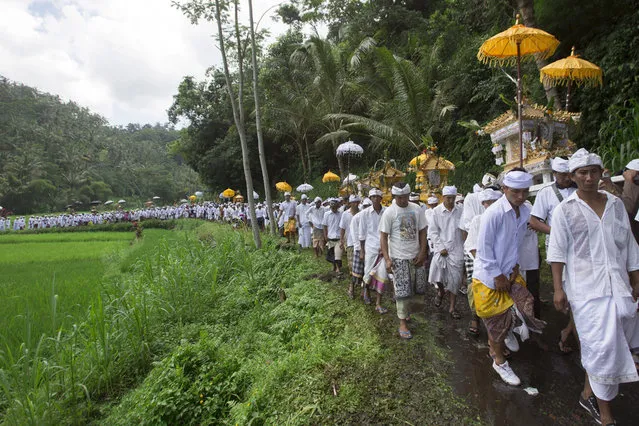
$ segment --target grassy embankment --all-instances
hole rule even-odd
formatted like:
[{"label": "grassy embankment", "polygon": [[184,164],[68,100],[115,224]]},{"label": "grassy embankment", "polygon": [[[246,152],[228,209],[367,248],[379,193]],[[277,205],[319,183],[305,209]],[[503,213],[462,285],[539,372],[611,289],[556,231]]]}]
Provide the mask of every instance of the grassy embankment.
[{"label": "grassy embankment", "polygon": [[414,423],[443,424],[472,422],[475,415],[456,398],[445,382],[446,352],[436,347],[433,336],[421,333],[409,344],[396,339],[393,318],[381,318],[362,305],[345,299],[343,287],[318,280],[327,267],[308,254],[279,249],[275,240],[266,239],[263,250],[252,249],[248,235],[207,223],[193,232],[163,231],[162,237],[151,243],[153,233],[145,231],[144,244],[110,257],[111,265],[97,295],[89,302],[84,319],[39,339],[35,346],[10,354],[4,353],[1,361],[3,394],[0,405],[6,423],[82,423],[92,419],[102,424],[205,424]]}]

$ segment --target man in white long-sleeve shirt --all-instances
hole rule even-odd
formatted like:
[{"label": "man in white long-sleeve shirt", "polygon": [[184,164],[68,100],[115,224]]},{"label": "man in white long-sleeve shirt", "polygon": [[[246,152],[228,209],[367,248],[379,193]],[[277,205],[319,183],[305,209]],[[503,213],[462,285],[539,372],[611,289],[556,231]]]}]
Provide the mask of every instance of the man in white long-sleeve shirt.
[{"label": "man in white long-sleeve shirt", "polygon": [[[372,188],[369,192],[369,197],[373,206],[360,213],[361,215],[358,234],[360,243],[360,259],[364,260],[364,274],[363,281],[365,286],[364,295],[364,301],[367,305],[371,303],[368,295],[369,285],[371,281],[370,273],[377,262],[381,259],[380,244],[379,222],[385,209],[381,204],[382,196],[382,191],[377,188]],[[374,289],[376,292],[376,310],[379,312],[384,310],[381,306],[381,295],[384,289],[378,285]]]},{"label": "man in white long-sleeve shirt", "polygon": [[526,284],[519,271],[519,250],[529,219],[530,209],[524,205],[532,182],[532,175],[520,170],[512,170],[505,175],[503,183],[504,195],[486,210],[481,221],[474,266],[472,287],[476,313],[483,320],[489,337],[490,353],[494,360],[493,368],[507,384],[516,386],[520,384],[520,380],[510,367],[504,356],[505,340],[512,335],[514,326],[513,315],[520,317],[527,330],[540,333],[545,324],[534,317],[533,308],[534,299],[526,288]]},{"label": "man in white long-sleeve shirt", "polygon": [[462,282],[464,256],[462,232],[459,228],[462,213],[462,209],[455,202],[457,191],[455,186],[445,186],[442,191],[443,203],[434,208],[428,227],[427,235],[433,246],[433,259],[431,263],[428,280],[437,288],[438,292],[435,302],[436,307],[440,306],[445,292],[449,294],[449,313],[454,320],[462,317],[455,308],[456,296]]},{"label": "man in white long-sleeve shirt", "polygon": [[322,205],[322,200],[319,196],[314,199],[314,205],[308,209],[306,214],[312,228],[312,244],[317,258],[323,254],[323,248],[326,242],[324,238],[323,221],[324,214],[326,210]]},{"label": "man in white long-sleeve shirt", "polygon": [[[598,189],[603,170],[601,158],[580,148],[569,160],[570,172],[578,187],[577,191],[559,204],[554,211],[547,260],[551,263],[554,288],[554,303],[557,310],[566,312],[570,305],[579,337],[581,349],[581,362],[586,372],[585,384],[579,402],[599,424],[614,424],[609,402],[616,397],[620,383],[638,381],[639,377],[631,354],[639,352],[639,319],[637,315],[636,299],[639,295],[639,248],[632,234],[628,217],[623,203],[619,198]],[[562,283],[562,273],[565,279]]]}]

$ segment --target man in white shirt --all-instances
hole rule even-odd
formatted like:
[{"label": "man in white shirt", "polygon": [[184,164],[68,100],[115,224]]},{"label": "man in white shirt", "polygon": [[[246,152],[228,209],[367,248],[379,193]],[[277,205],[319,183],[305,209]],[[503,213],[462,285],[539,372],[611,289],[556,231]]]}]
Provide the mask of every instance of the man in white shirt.
[{"label": "man in white shirt", "polygon": [[463,202],[464,203],[464,207],[460,224],[462,231],[463,238],[465,239],[468,231],[468,226],[470,225],[470,221],[477,215],[483,213],[483,208],[478,198],[478,194],[481,190],[494,184],[496,180],[495,176],[487,172],[482,178],[481,186],[477,184],[474,187],[473,192],[467,194]]},{"label": "man in white shirt", "polygon": [[432,260],[429,273],[429,280],[438,290],[435,302],[436,307],[440,307],[445,292],[449,294],[449,313],[453,319],[460,319],[461,315],[455,308],[456,296],[463,278],[464,255],[462,234],[459,225],[463,211],[456,203],[457,190],[455,186],[445,186],[442,191],[443,203],[434,209],[428,228],[428,236],[434,247]]},{"label": "man in white shirt", "polygon": [[324,213],[324,217],[322,222],[324,230],[324,236],[327,243],[327,251],[326,260],[333,264],[333,271],[340,275],[342,264],[342,250],[340,246],[340,228],[339,226],[342,214],[339,210],[339,199],[332,199],[330,202],[330,210]]},{"label": "man in white shirt", "polygon": [[265,224],[266,210],[261,203],[256,205],[258,206],[257,207],[255,211],[257,223],[261,231],[264,231],[265,227]]},{"label": "man in white shirt", "polygon": [[[353,239],[353,262],[351,272],[353,293],[356,286],[361,286],[364,273],[364,259],[360,255],[361,246],[359,240],[359,226],[362,215],[361,213],[372,205],[370,198],[365,198],[362,202],[361,206],[362,208],[359,213],[355,214],[351,220],[349,228],[350,228],[350,235]],[[364,287],[362,295],[368,297],[368,289]]]},{"label": "man in white shirt", "polygon": [[532,175],[520,170],[507,172],[503,182],[504,196],[486,210],[481,221],[474,267],[472,287],[476,313],[484,322],[489,337],[490,355],[494,359],[493,368],[507,384],[516,386],[520,384],[520,380],[510,367],[504,356],[505,341],[507,337],[512,336],[514,324],[513,315],[520,318],[527,331],[540,332],[546,324],[534,317],[533,306],[534,301],[519,271],[519,249],[529,220],[530,210],[524,204],[528,196],[529,188],[532,184]]},{"label": "man in white shirt", "polygon": [[360,259],[364,261],[364,274],[363,281],[365,286],[364,299],[365,304],[371,303],[368,293],[369,289],[376,291],[376,311],[381,314],[385,313],[387,310],[381,306],[381,297],[384,290],[384,281],[372,280],[370,274],[376,264],[382,259],[380,250],[379,229],[379,222],[385,209],[381,203],[383,192],[378,188],[372,188],[369,192],[369,198],[372,203],[372,207],[361,213],[362,216],[360,220],[358,233],[360,244]]},{"label": "man in white shirt", "polygon": [[311,229],[311,225],[307,215],[308,209],[312,207],[308,203],[308,197],[306,194],[302,194],[301,199],[301,203],[296,206],[296,218],[297,224],[299,228],[299,236],[298,241],[301,248],[306,248],[311,247],[312,242]]},{"label": "man in white shirt", "polygon": [[[474,265],[474,261],[476,257],[477,242],[481,220],[483,214],[478,214],[471,220],[466,239],[464,243],[465,261],[466,275],[468,287],[467,297],[472,316],[469,326],[469,333],[475,336],[479,336],[479,318],[476,313],[474,302],[472,287],[472,277]],[[502,196],[502,193],[491,188],[486,188],[479,193],[479,199],[484,209],[486,209]]]},{"label": "man in white shirt", "polygon": [[[354,249],[353,247],[356,239],[356,236],[351,235],[350,229],[350,225],[353,218],[359,211],[360,197],[354,194],[351,194],[348,200],[349,208],[345,210],[342,214],[339,225],[340,229],[340,248],[342,251],[346,250],[349,269],[351,272],[353,269],[353,257]],[[354,299],[354,284],[352,279],[348,292],[349,298]]]},{"label": "man in white shirt", "polygon": [[[551,165],[555,182],[543,188],[537,193],[533,207],[531,211],[530,227],[536,231],[545,234],[546,254],[548,251],[549,235],[551,230],[553,212],[556,206],[575,192],[576,188],[569,171],[568,160],[557,157],[551,160]],[[571,315],[568,325],[560,332],[559,347],[563,354],[572,352],[572,348],[567,344],[567,340],[572,333],[576,337],[574,322]],[[540,318],[540,312],[539,288],[533,288],[534,284],[528,287],[535,298],[535,315]]]},{"label": "man in white shirt", "polygon": [[618,393],[619,383],[632,382],[639,380],[632,354],[639,352],[639,323],[636,300],[639,295],[639,248],[630,229],[630,223],[623,202],[618,198],[598,189],[603,169],[601,158],[581,148],[569,159],[569,169],[578,189],[554,209],[547,260],[551,263],[553,276],[555,309],[564,312],[571,309],[580,341],[582,366],[586,371],[585,386],[578,402],[602,425],[615,424],[609,403]]},{"label": "man in white shirt", "polygon": [[426,219],[420,207],[415,204],[409,202],[410,186],[404,182],[398,182],[393,185],[391,192],[394,198],[394,202],[383,214],[379,224],[380,238],[380,245],[387,272],[393,274],[392,281],[394,285],[397,313],[400,323],[399,330],[400,338],[409,339],[413,336],[407,326],[407,320],[409,316],[408,305],[410,298],[414,293],[415,283],[415,268],[422,267],[427,255],[426,234]]},{"label": "man in white shirt", "polygon": [[322,204],[322,200],[319,196],[314,199],[314,206],[311,206],[307,212],[307,219],[308,219],[312,229],[312,244],[317,258],[323,254],[323,248],[325,244],[323,225],[324,214],[326,211]]},{"label": "man in white shirt", "polygon": [[295,201],[291,200],[291,196],[290,192],[284,192],[285,201],[280,204],[280,209],[283,215],[283,224],[284,228],[283,233],[287,238],[287,240],[290,244],[294,239],[297,228],[295,217],[297,204]]}]

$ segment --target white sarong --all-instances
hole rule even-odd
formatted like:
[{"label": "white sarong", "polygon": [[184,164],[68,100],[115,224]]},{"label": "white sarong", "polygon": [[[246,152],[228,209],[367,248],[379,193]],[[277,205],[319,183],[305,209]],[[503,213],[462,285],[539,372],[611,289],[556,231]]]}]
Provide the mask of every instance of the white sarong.
[{"label": "white sarong", "polygon": [[453,294],[457,294],[462,281],[463,274],[464,258],[451,253],[447,256],[443,256],[439,253],[434,253],[432,262],[430,266],[428,281],[437,287],[437,283],[442,283],[447,291]]},{"label": "white sarong", "polygon": [[595,396],[603,400],[612,400],[616,395],[619,383],[639,381],[639,377],[631,354],[639,352],[639,319],[637,315],[637,305],[631,297],[607,296],[584,301],[574,301],[570,303],[581,346],[581,362],[588,375]]}]

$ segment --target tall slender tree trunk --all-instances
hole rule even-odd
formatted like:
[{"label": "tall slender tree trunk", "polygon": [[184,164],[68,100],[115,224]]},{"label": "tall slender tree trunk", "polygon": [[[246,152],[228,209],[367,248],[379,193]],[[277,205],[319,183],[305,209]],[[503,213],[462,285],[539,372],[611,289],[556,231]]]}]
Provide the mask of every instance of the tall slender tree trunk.
[{"label": "tall slender tree trunk", "polygon": [[253,14],[252,0],[248,0],[250,24],[250,31],[252,47],[253,85],[254,89],[255,119],[258,143],[258,150],[264,186],[264,192],[269,220],[269,225],[270,231],[274,236],[276,231],[272,205],[272,200],[270,188],[270,182],[265,155],[262,130],[261,125],[261,113],[259,96],[258,71],[256,56],[256,49],[255,34]]},{"label": "tall slender tree trunk", "polygon": [[253,233],[254,241],[256,248],[261,248],[261,239],[255,211],[255,204],[253,196],[253,184],[250,166],[248,148],[244,118],[242,94],[243,95],[242,57],[241,52],[241,45],[239,41],[238,7],[237,0],[234,0],[235,8],[235,29],[238,42],[238,51],[239,73],[238,90],[239,96],[236,103],[235,96],[231,80],[225,48],[220,9],[220,0],[215,0],[215,10],[220,48],[223,64],[225,79],[235,122],[240,140],[249,207],[249,212]]},{"label": "tall slender tree trunk", "polygon": [[[525,26],[536,27],[536,23],[534,13],[534,0],[516,0],[517,6],[521,13],[521,17]],[[548,102],[554,101],[554,106],[556,110],[562,109],[562,105],[557,88],[548,84],[544,84],[544,90]],[[536,59],[536,63],[539,70],[548,64],[547,59]]]}]

